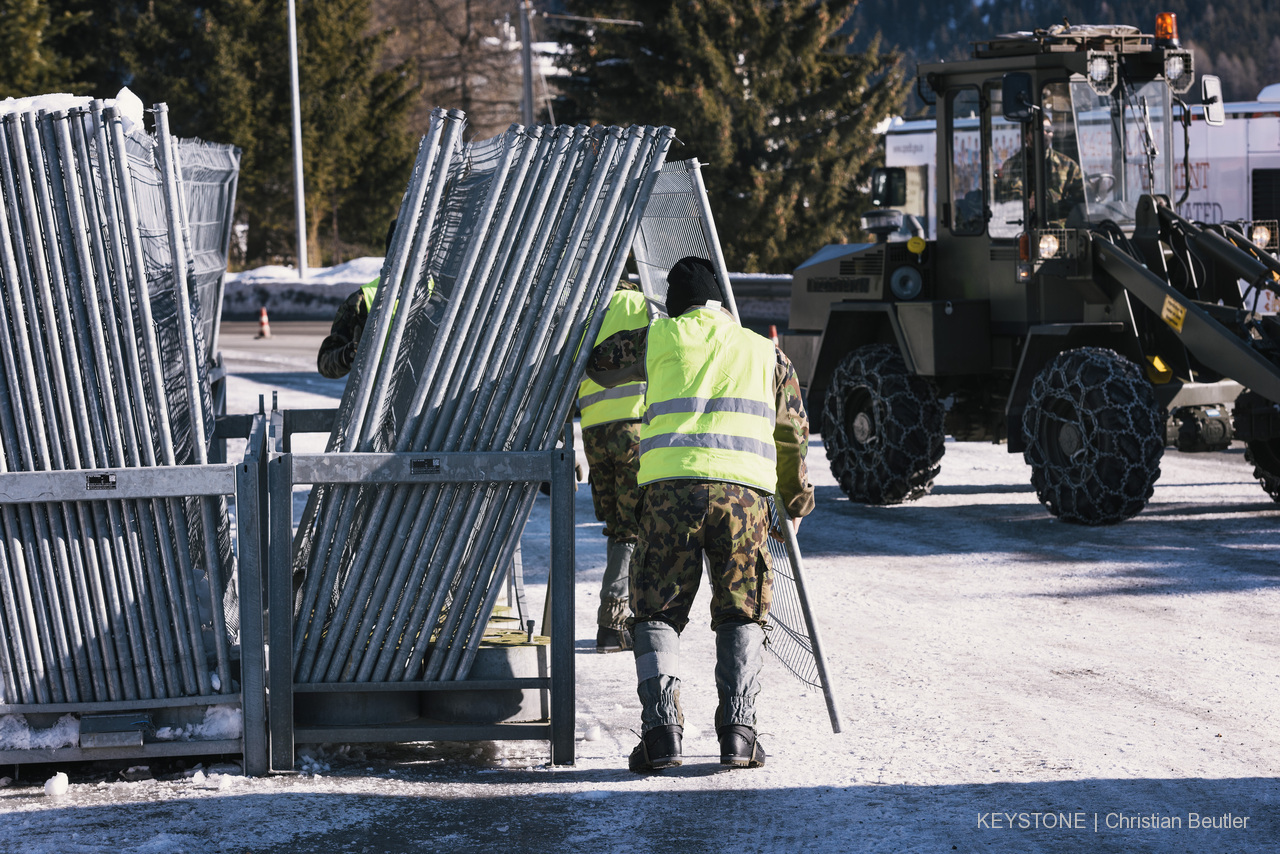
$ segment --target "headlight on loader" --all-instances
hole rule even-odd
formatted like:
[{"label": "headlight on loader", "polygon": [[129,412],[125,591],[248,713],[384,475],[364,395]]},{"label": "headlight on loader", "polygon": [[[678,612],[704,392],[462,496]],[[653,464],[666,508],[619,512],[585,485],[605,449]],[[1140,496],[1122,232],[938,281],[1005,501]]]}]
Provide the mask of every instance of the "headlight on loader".
[{"label": "headlight on loader", "polygon": [[1060,239],[1054,234],[1048,233],[1044,233],[1039,236],[1038,245],[1038,257],[1043,260],[1047,260],[1056,257],[1061,247]]}]

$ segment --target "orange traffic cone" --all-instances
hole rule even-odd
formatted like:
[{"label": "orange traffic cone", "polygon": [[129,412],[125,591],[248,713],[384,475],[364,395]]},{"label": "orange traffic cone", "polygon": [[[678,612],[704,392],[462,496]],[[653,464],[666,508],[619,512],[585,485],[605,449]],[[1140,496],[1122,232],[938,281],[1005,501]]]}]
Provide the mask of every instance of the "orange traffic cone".
[{"label": "orange traffic cone", "polygon": [[779,346],[779,339],[776,325],[771,324],[769,327],[769,338],[775,346]]},{"label": "orange traffic cone", "polygon": [[259,332],[255,337],[256,339],[271,338],[271,332],[268,317],[267,310],[264,305],[260,310],[259,327]]}]

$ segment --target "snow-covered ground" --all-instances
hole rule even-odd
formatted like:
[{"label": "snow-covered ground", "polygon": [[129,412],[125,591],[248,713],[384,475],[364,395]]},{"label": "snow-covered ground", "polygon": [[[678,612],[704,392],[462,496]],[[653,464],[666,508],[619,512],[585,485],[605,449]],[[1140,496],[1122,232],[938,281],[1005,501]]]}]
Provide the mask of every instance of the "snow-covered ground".
[{"label": "snow-covered ground", "polygon": [[[577,765],[549,768],[545,743],[308,746],[295,773],[249,780],[209,764],[175,779],[126,781],[121,775],[73,767],[65,794],[49,767],[0,789],[0,852],[63,854],[70,852],[779,852],[1262,852],[1280,849],[1280,630],[1279,510],[1252,480],[1240,447],[1213,456],[1167,453],[1152,503],[1139,517],[1112,528],[1086,528],[1056,522],[1037,503],[1023,462],[1000,446],[950,443],[933,494],[910,505],[873,509],[845,501],[826,466],[819,437],[810,453],[819,506],[799,529],[808,579],[844,719],[844,732],[832,733],[820,691],[804,688],[770,659],[758,710],[768,764],[752,771],[721,769],[712,725],[715,697],[705,595],[684,638],[685,765],[651,777],[625,770],[640,719],[630,656],[593,653],[594,616],[605,553],[585,486],[577,492]],[[256,411],[259,394],[279,390],[283,407],[333,405],[341,385],[309,384],[306,358],[282,356],[268,373],[243,372],[231,358],[231,410]],[[547,501],[538,499],[522,548],[534,615],[540,614],[549,546]]]}]

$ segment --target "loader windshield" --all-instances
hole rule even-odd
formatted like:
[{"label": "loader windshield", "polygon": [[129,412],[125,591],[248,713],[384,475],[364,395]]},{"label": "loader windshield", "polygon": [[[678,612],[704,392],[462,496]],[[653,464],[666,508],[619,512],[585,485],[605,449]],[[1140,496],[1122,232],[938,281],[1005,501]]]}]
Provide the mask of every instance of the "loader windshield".
[{"label": "loader windshield", "polygon": [[1075,212],[1073,225],[1095,224],[1109,219],[1124,227],[1133,225],[1137,201],[1142,194],[1168,194],[1170,190],[1170,156],[1172,144],[1170,94],[1168,86],[1160,80],[1137,83],[1122,80],[1110,94],[1100,95],[1084,82],[1053,84],[1064,89],[1068,87],[1085,190],[1085,201],[1082,209]]}]

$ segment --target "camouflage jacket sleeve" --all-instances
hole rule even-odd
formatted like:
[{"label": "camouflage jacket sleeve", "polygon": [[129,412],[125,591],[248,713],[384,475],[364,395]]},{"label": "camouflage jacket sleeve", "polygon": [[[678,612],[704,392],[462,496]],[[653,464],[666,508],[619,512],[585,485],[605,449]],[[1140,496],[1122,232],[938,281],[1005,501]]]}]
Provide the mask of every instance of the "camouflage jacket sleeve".
[{"label": "camouflage jacket sleeve", "polygon": [[619,331],[593,348],[586,367],[587,376],[603,387],[610,388],[629,382],[643,381],[647,380],[645,362],[647,348],[648,326],[640,329]]},{"label": "camouflage jacket sleeve", "polygon": [[814,510],[814,489],[808,478],[806,460],[809,434],[807,417],[796,372],[788,357],[777,347],[774,380],[776,399],[776,416],[774,434],[777,456],[778,496],[790,516],[803,517]]},{"label": "camouflage jacket sleeve", "polygon": [[358,344],[368,317],[368,308],[365,304],[363,290],[357,290],[346,299],[338,309],[329,334],[321,344],[317,359],[317,367],[320,374],[328,378],[337,379],[346,376],[353,364]]}]

